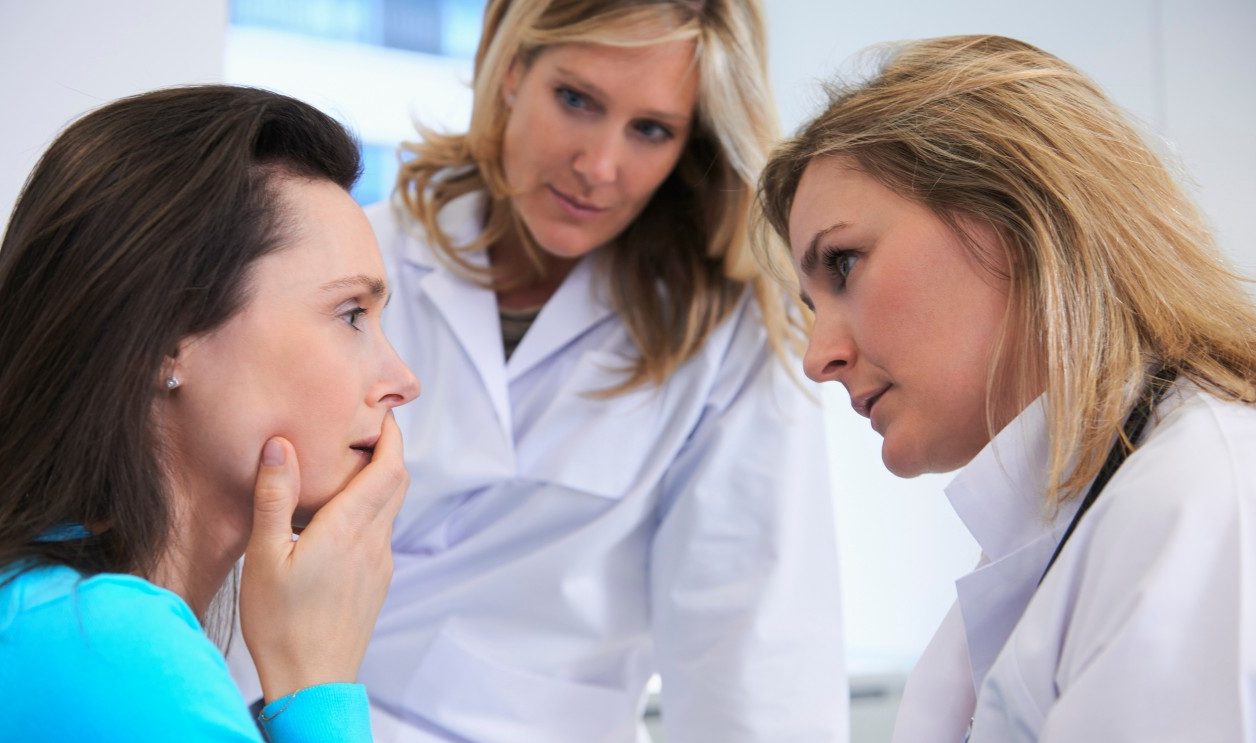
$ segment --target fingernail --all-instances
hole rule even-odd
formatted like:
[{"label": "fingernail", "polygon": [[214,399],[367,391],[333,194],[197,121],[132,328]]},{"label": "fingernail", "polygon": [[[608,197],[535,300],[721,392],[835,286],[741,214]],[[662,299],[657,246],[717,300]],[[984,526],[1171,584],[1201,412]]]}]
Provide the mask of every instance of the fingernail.
[{"label": "fingernail", "polygon": [[278,466],[283,464],[285,459],[285,454],[284,447],[275,439],[270,439],[265,443],[262,455],[262,464],[268,466]]}]

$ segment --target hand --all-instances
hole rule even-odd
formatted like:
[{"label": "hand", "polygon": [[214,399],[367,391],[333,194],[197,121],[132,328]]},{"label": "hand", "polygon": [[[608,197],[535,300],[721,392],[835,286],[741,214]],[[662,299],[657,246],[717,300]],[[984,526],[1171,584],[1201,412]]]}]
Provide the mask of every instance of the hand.
[{"label": "hand", "polygon": [[293,541],[292,521],[301,488],[296,453],[289,441],[275,436],[267,442],[259,468],[254,497],[254,522],[241,576],[240,617],[243,636],[255,663],[266,702],[316,684],[354,681],[387,591],[392,572],[391,531],[409,481],[403,463],[400,431],[389,411],[370,463],[339,493],[317,511],[297,541]]}]

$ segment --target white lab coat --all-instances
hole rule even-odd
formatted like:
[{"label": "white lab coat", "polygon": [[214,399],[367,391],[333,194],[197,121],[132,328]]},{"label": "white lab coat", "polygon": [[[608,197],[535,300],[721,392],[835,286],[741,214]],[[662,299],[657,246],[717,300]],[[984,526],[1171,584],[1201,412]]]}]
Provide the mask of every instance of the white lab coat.
[{"label": "white lab coat", "polygon": [[[744,301],[666,385],[600,400],[587,394],[613,385],[635,352],[625,327],[610,307],[592,255],[577,264],[506,363],[493,293],[445,269],[414,225],[400,223],[387,204],[368,209],[390,274],[392,300],[384,318],[387,335],[422,382],[421,398],[397,412],[412,482],[394,532],[394,580],[360,673],[373,703],[377,741],[500,743],[590,743],[638,740],[643,691],[652,673],[661,672],[666,743],[846,741],[848,724],[834,523],[827,473],[821,408],[770,350],[754,302]],[[477,194],[450,205],[441,216],[458,243],[480,230],[482,200]]]},{"label": "white lab coat", "polygon": [[948,498],[983,549],[980,567],[957,582],[958,600],[908,680],[894,733],[894,743],[959,743],[972,719],[971,743],[1181,743],[1256,741],[1256,406],[1220,401],[1187,382],[1178,382],[1158,408],[1139,447],[1119,469],[1075,531],[1039,590],[1034,589],[1078,504],[1072,501],[1050,524],[1040,514],[1046,467],[1045,416],[1041,399],[1025,411],[970,463],[947,489]]}]

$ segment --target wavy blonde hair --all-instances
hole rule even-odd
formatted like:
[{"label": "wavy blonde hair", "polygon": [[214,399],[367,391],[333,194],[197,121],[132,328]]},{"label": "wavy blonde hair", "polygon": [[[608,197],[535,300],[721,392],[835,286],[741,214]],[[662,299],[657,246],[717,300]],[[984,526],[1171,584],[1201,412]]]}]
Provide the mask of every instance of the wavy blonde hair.
[{"label": "wavy blonde hair", "polygon": [[[491,0],[486,8],[483,31],[475,62],[473,113],[466,134],[443,134],[420,128],[421,140],[401,145],[413,157],[401,165],[396,196],[452,269],[494,288],[506,288],[542,278],[545,271],[538,247],[513,209],[502,165],[502,143],[508,112],[500,96],[502,80],[513,63],[528,64],[547,48],[572,42],[631,48],[678,40],[694,41],[700,82],[696,115],[692,133],[676,166],[635,221],[607,247],[611,254],[605,264],[613,301],[640,353],[625,381],[606,392],[611,395],[648,383],[662,383],[681,363],[693,356],[747,288],[756,296],[773,346],[779,351],[800,340],[781,288],[761,274],[749,246],[748,218],[757,177],[778,129],[766,71],[765,30],[758,0]],[[437,219],[448,203],[471,192],[486,192],[489,203],[484,231],[470,244],[456,244]],[[473,265],[466,254],[482,251],[513,232],[521,236],[533,270],[529,275],[507,275]]]},{"label": "wavy blonde hair", "polygon": [[1053,507],[1075,496],[1094,478],[1151,368],[1165,364],[1220,398],[1256,402],[1256,312],[1239,276],[1227,267],[1195,206],[1121,111],[1082,73],[1057,58],[1021,41],[995,36],[964,36],[924,40],[897,46],[874,77],[859,85],[831,89],[827,109],[775,151],[761,179],[760,200],[768,227],[786,238],[789,213],[804,168],[815,157],[845,156],[895,192],[926,205],[961,235],[960,218],[976,218],[996,227],[1008,258],[1009,310],[989,374],[987,414],[992,436],[995,390],[1010,391],[1025,403],[1044,386],[1048,398],[1050,449],[1047,503]]}]

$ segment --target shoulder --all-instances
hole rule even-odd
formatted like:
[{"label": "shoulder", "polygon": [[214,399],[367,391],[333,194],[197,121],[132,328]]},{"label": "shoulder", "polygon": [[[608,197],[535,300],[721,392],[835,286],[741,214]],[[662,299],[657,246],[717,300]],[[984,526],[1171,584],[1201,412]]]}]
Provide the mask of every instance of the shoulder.
[{"label": "shoulder", "polygon": [[391,198],[386,200],[367,205],[362,207],[368,221],[376,232],[377,237],[387,234],[399,227],[399,217],[395,203]]},{"label": "shoulder", "polygon": [[1237,577],[1256,565],[1246,565],[1256,544],[1256,427],[1256,407],[1222,401],[1189,385],[1179,385],[1160,410],[1161,415],[1141,446],[1122,465],[1081,523],[1060,560],[1063,574],[1072,574],[1089,596],[1078,603],[1077,612],[1095,611],[1094,620],[1102,623],[1101,614],[1127,615],[1138,607],[1160,606],[1165,625],[1187,608],[1179,599],[1197,595],[1204,585],[1215,588],[1206,597],[1209,602],[1236,602],[1243,583]]},{"label": "shoulder", "polygon": [[[406,207],[395,196],[390,199],[366,206],[364,211],[386,259],[404,258],[423,266],[432,266],[437,264],[425,227],[407,211]],[[467,244],[475,240],[482,231],[487,197],[480,191],[459,197],[447,204],[437,217],[440,227],[455,245]]]},{"label": "shoulder", "polygon": [[1191,385],[1178,385],[1162,405],[1145,440],[1118,471],[1109,486],[1114,497],[1108,498],[1108,517],[1122,521],[1134,519],[1145,524],[1174,528],[1189,526],[1181,521],[1186,515],[1216,523],[1230,523],[1240,510],[1248,508],[1256,501],[1256,405],[1222,400]]},{"label": "shoulder", "polygon": [[[156,731],[173,725],[186,730],[198,722],[247,732],[248,717],[219,652],[207,638],[188,606],[177,595],[135,576],[112,574],[84,577],[65,567],[32,570],[4,589],[9,618],[0,629],[6,662],[0,665],[0,688],[19,691],[0,706],[15,705],[5,718],[37,722],[45,732],[51,718],[64,730],[102,729]],[[57,719],[72,698],[72,713]]]},{"label": "shoulder", "polygon": [[[1187,722],[1180,730],[1216,731],[1233,721],[1236,681],[1251,673],[1252,663],[1236,650],[1253,644],[1253,624],[1250,575],[1256,573],[1256,424],[1256,407],[1220,400],[1187,384],[1179,384],[1158,410],[1146,439],[1121,467],[1088,512],[1035,595],[1015,631],[1012,654],[999,660],[1004,670],[1016,667],[1016,681],[998,680],[1011,699],[1030,693],[1039,725],[1047,716],[1060,739],[1070,739],[1068,731],[1086,729],[1093,733],[1095,719],[1114,721],[1128,734],[1138,729],[1142,740]],[[1182,678],[1191,679],[1189,694],[1182,692]],[[1137,710],[1124,704],[1131,699],[1143,700]],[[1231,736],[1199,733],[1207,739],[1227,739]]]},{"label": "shoulder", "polygon": [[772,346],[759,303],[748,289],[739,299],[729,315],[711,335],[695,362],[706,366],[714,377],[710,399],[715,406],[724,406],[747,396],[758,396],[791,406],[801,404],[808,408],[815,407],[819,389],[803,377],[800,358],[796,354],[778,351]]},{"label": "shoulder", "polygon": [[399,204],[390,199],[365,206],[363,210],[378,242],[383,255],[390,260],[405,254],[410,244],[418,242],[415,229],[416,225],[412,225]]},{"label": "shoulder", "polygon": [[62,566],[48,566],[34,569],[20,576],[4,589],[11,611],[3,631],[46,630],[32,637],[47,637],[60,635],[60,624],[72,624],[83,631],[84,639],[108,639],[115,634],[132,635],[138,632],[160,628],[200,632],[199,624],[187,605],[176,594],[133,575],[106,573],[87,577],[70,568]]}]

